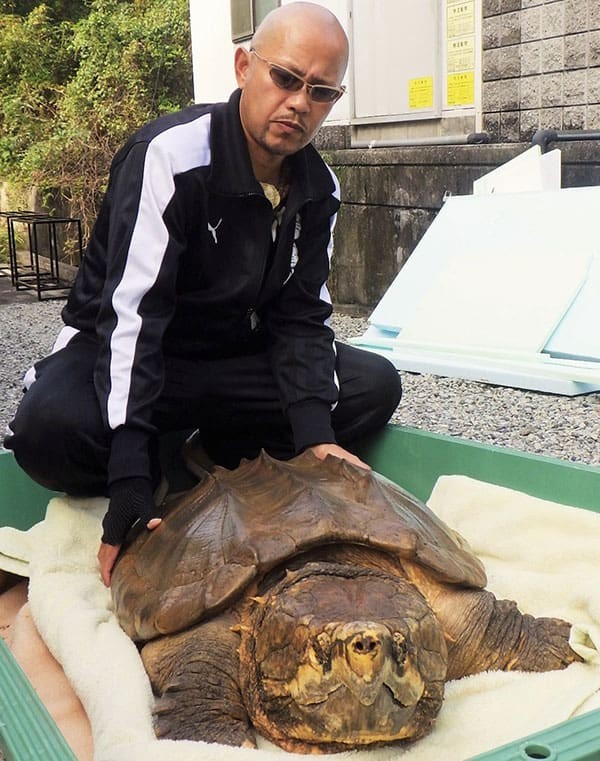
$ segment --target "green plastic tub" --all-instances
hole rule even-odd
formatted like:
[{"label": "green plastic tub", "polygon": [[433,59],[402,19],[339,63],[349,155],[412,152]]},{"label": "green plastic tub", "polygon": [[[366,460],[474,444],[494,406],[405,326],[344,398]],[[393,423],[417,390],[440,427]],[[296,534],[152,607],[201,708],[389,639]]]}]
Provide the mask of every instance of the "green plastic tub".
[{"label": "green plastic tub", "polygon": [[[359,454],[377,470],[424,500],[428,498],[438,477],[447,474],[461,474],[499,485],[516,489],[531,495],[584,509],[600,512],[600,467],[587,466],[401,427],[390,425],[381,433],[361,445]],[[75,757],[5,645],[0,641],[0,747],[7,761],[73,761]],[[533,759],[545,759],[549,761],[600,761],[600,711],[593,711],[471,759],[479,761],[529,761]],[[9,452],[0,451],[0,524],[25,529],[42,518],[51,493],[37,486],[22,473]]]}]

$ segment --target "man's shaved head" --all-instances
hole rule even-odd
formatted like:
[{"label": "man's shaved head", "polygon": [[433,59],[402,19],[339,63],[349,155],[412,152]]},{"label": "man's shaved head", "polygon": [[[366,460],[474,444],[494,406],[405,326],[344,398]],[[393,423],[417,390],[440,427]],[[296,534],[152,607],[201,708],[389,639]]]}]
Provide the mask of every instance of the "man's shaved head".
[{"label": "man's shaved head", "polygon": [[[309,2],[292,2],[270,12],[256,30],[249,50],[239,46],[235,53],[235,66],[237,82],[242,91],[240,98],[240,117],[247,140],[255,175],[262,182],[276,184],[284,158],[295,153],[308,144],[337,100],[313,100],[310,88],[319,85],[332,89],[337,96],[342,94],[341,84],[348,64],[348,40],[340,23],[333,13],[322,6]],[[292,79],[293,86],[282,85],[272,74],[277,68]]]},{"label": "man's shaved head", "polygon": [[294,2],[279,7],[268,13],[257,29],[252,40],[251,46],[261,49],[266,48],[273,44],[280,44],[283,39],[297,30],[312,29],[314,34],[324,43],[339,47],[339,61],[342,69],[340,80],[346,70],[348,59],[348,41],[345,33],[336,16],[330,11],[322,6],[309,2]]}]

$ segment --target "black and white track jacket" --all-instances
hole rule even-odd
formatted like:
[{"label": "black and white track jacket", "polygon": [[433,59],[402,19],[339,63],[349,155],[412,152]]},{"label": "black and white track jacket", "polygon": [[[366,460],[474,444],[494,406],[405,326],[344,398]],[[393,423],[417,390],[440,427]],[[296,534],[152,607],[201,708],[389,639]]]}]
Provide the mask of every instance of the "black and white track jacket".
[{"label": "black and white track jacket", "polygon": [[138,131],[114,157],[107,193],[63,315],[67,333],[82,331],[96,335],[100,346],[95,382],[106,426],[113,432],[108,482],[124,477],[148,475],[147,440],[153,429],[151,421],[153,403],[161,392],[165,357],[213,358],[239,355],[268,347],[284,410],[290,421],[298,450],[313,443],[334,441],[329,412],[337,397],[333,334],[327,323],[332,309],[326,285],[339,192],[338,181],[311,145],[291,157],[292,183],[278,230],[271,205],[254,176],[239,116],[239,90],[225,103],[195,106],[160,118]]}]

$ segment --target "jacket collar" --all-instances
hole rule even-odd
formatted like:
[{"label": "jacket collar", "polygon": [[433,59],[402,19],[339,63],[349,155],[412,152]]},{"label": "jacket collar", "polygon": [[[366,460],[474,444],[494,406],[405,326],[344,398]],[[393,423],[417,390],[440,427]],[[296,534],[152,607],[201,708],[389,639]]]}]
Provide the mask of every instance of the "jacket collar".
[{"label": "jacket collar", "polygon": [[[212,109],[210,142],[211,152],[211,168],[208,180],[210,189],[215,193],[228,196],[239,196],[251,194],[262,194],[262,189],[254,176],[246,141],[239,114],[239,103],[241,90],[235,89],[228,102],[216,104]],[[292,187],[296,186],[304,200],[319,200],[334,193],[334,184],[329,171],[324,162],[313,146],[309,144],[290,158],[292,173]]]}]

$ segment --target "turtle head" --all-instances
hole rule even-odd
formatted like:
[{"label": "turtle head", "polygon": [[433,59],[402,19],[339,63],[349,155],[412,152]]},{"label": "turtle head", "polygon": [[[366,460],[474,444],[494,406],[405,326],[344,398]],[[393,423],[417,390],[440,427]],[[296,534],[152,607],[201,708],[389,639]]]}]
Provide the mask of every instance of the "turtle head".
[{"label": "turtle head", "polygon": [[254,603],[243,633],[241,650],[242,686],[253,724],[265,736],[287,750],[298,752],[329,752],[417,739],[429,730],[442,703],[447,657],[444,637],[436,618],[419,591],[406,580],[375,570],[323,563],[309,563],[298,571],[291,572]]},{"label": "turtle head", "polygon": [[[399,704],[405,707],[415,706],[423,695],[425,688],[423,678],[415,664],[415,649],[409,633],[393,630],[394,623],[357,620],[346,623],[328,623],[310,644],[310,662],[299,669],[295,685],[297,699],[312,700],[327,699],[331,684],[343,685],[360,705],[367,707],[374,704],[380,692],[387,688]],[[315,670],[315,660],[318,665]]]}]

